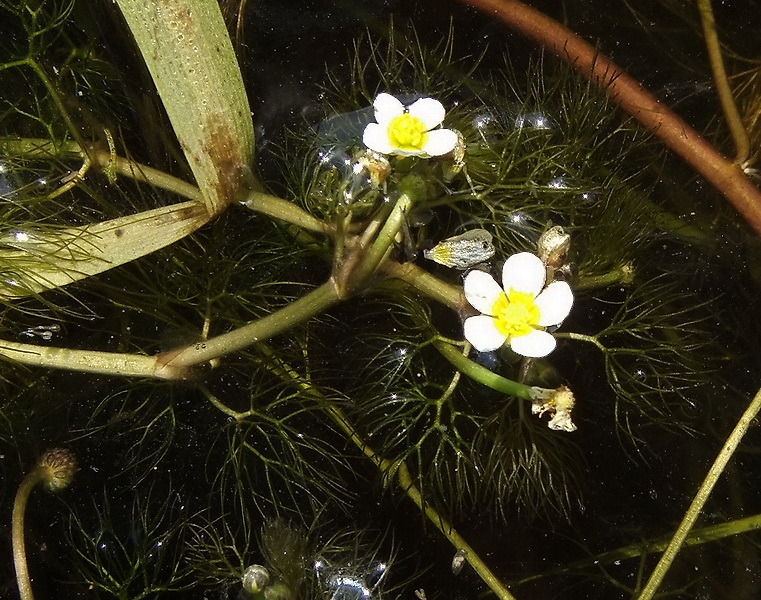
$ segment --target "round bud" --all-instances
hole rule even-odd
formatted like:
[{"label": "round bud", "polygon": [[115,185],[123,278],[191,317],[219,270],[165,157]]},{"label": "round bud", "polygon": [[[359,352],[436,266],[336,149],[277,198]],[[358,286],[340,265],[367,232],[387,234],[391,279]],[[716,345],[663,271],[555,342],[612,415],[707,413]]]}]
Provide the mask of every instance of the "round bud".
[{"label": "round bud", "polygon": [[565,233],[562,227],[558,226],[554,226],[546,230],[540,237],[538,243],[538,256],[545,265],[555,269],[559,269],[564,266],[570,246],[571,239],[569,234]]},{"label": "round bud", "polygon": [[70,485],[77,469],[76,459],[73,453],[69,450],[61,448],[56,448],[47,451],[43,454],[38,463],[38,468],[44,471],[44,482],[49,491],[56,492],[64,489]]},{"label": "round bud", "polygon": [[270,579],[270,575],[266,568],[261,565],[255,564],[246,568],[242,577],[242,581],[243,589],[247,592],[254,594],[260,593],[269,585]]}]

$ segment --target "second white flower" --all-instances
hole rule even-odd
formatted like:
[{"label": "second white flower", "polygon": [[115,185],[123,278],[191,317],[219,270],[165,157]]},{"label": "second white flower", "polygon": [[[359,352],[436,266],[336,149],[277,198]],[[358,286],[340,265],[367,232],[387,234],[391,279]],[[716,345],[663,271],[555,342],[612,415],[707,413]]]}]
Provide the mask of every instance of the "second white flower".
[{"label": "second white flower", "polygon": [[573,294],[569,285],[563,281],[552,282],[545,289],[546,277],[546,267],[536,255],[525,252],[510,257],[505,263],[502,274],[502,286],[490,275],[481,271],[472,271],[465,277],[464,288],[466,297],[470,304],[483,314],[466,319],[464,326],[465,337],[477,351],[493,351],[507,343],[518,354],[529,357],[544,357],[555,349],[556,343],[554,336],[544,330],[548,327],[558,325],[568,316],[573,303]]}]

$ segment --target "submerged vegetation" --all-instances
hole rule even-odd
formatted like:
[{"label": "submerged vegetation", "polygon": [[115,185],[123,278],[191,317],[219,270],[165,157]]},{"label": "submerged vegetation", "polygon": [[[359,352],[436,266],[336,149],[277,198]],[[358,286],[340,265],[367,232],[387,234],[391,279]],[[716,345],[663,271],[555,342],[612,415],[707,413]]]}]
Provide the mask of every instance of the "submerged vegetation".
[{"label": "submerged vegetation", "polygon": [[[714,193],[689,191],[696,175],[676,166],[654,130],[621,110],[618,94],[541,51],[497,61],[492,47],[476,55],[461,50],[455,25],[430,39],[411,23],[356,34],[345,58],[329,63],[299,119],[255,121],[246,98],[260,93],[238,65],[249,59],[231,38],[215,0],[163,3],[123,0],[91,7],[80,0],[37,0],[0,4],[0,127],[0,387],[1,519],[12,528],[16,568],[0,560],[0,592],[9,596],[17,584],[22,597],[235,597],[273,600],[474,597],[486,589],[504,600],[527,596],[651,598],[656,592],[685,598],[723,584],[711,563],[745,565],[753,533],[731,547],[723,538],[759,527],[739,517],[756,506],[741,470],[730,470],[731,503],[711,505],[711,521],[689,539],[702,503],[688,510],[681,531],[688,544],[712,542],[689,558],[708,572],[672,571],[656,558],[754,389],[760,331],[753,319],[758,285],[753,234]],[[67,488],[54,497],[30,491],[43,475],[36,458],[51,447],[70,455]],[[721,455],[728,460],[757,410],[753,402]],[[727,461],[706,477],[698,497],[704,503]],[[236,29],[251,15],[242,2]],[[664,555],[672,559],[682,542],[673,541]],[[736,170],[753,175],[750,156]],[[625,497],[610,491],[624,483]]]}]

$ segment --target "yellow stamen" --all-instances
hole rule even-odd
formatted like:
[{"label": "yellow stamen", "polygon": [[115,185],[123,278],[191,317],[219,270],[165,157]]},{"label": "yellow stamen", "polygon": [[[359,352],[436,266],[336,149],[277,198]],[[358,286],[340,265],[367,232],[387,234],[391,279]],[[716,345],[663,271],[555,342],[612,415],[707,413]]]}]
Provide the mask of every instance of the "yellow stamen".
[{"label": "yellow stamen", "polygon": [[388,126],[388,134],[391,144],[396,148],[406,151],[421,151],[424,147],[427,141],[428,137],[426,126],[422,120],[407,113],[393,119]]},{"label": "yellow stamen", "polygon": [[492,315],[495,320],[495,325],[498,330],[509,339],[526,335],[539,328],[540,311],[532,294],[516,291],[511,289],[508,293],[502,292],[492,308]]}]

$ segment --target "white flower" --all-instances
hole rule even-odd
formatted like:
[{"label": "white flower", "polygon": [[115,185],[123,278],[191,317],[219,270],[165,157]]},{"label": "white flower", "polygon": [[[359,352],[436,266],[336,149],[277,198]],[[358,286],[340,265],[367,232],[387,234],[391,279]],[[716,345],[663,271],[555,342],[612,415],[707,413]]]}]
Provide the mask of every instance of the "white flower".
[{"label": "white flower", "polygon": [[505,263],[502,274],[503,288],[492,277],[483,271],[472,271],[465,277],[464,290],[468,302],[483,314],[468,318],[464,324],[465,337],[477,351],[492,351],[507,343],[518,354],[529,357],[544,357],[556,347],[555,338],[544,328],[560,324],[569,314],[573,301],[573,294],[569,285],[563,281],[554,281],[545,288],[546,276],[546,267],[536,255],[526,252],[511,256]]},{"label": "white flower", "polygon": [[389,155],[426,157],[443,155],[452,151],[458,143],[458,136],[454,131],[447,129],[434,129],[442,123],[445,115],[445,109],[441,103],[431,98],[421,98],[406,108],[398,99],[386,93],[380,93],[374,101],[375,116],[377,123],[369,123],[364,130],[363,141],[368,148],[376,152]]}]

